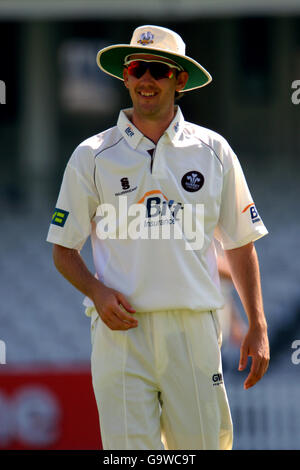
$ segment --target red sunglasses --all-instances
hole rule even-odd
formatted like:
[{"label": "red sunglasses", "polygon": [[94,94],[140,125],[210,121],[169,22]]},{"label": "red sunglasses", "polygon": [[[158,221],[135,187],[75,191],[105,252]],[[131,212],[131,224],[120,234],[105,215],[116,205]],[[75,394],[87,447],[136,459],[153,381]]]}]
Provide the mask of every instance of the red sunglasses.
[{"label": "red sunglasses", "polygon": [[149,61],[137,60],[133,60],[125,64],[126,69],[127,68],[129,75],[133,76],[138,79],[142,77],[149,69],[150,73],[155,80],[159,80],[165,78],[169,78],[169,79],[173,78],[174,74],[174,69],[183,70],[179,66],[175,65],[167,64],[166,62],[158,61]]}]

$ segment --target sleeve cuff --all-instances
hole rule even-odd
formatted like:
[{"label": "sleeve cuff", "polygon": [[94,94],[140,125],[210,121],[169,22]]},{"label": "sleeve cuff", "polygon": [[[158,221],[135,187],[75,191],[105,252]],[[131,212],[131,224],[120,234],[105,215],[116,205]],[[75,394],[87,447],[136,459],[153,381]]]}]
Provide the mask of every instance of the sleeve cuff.
[{"label": "sleeve cuff", "polygon": [[83,248],[85,241],[79,243],[69,242],[71,241],[62,240],[61,238],[53,236],[54,235],[48,235],[46,239],[47,242],[63,246],[67,248],[74,249],[78,250],[79,252]]},{"label": "sleeve cuff", "polygon": [[264,227],[257,231],[248,235],[248,236],[237,242],[223,243],[222,244],[224,250],[228,250],[241,247],[251,242],[254,242],[266,235],[268,234],[268,230]]}]

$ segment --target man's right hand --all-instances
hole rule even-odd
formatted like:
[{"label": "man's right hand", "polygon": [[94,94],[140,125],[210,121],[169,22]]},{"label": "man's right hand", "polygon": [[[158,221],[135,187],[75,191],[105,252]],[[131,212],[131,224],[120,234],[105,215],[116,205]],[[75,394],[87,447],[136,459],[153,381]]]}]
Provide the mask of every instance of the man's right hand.
[{"label": "man's right hand", "polygon": [[129,303],[123,294],[111,288],[109,288],[98,282],[98,286],[94,291],[92,300],[99,315],[103,322],[112,330],[127,330],[138,326],[138,321],[130,315],[128,313],[132,314],[136,312]]},{"label": "man's right hand", "polygon": [[127,330],[138,326],[138,321],[130,314],[136,313],[123,294],[102,284],[88,269],[84,261],[77,250],[54,244],[53,249],[53,259],[56,267],[61,274],[77,289],[92,300],[100,317],[107,326],[113,330]]}]

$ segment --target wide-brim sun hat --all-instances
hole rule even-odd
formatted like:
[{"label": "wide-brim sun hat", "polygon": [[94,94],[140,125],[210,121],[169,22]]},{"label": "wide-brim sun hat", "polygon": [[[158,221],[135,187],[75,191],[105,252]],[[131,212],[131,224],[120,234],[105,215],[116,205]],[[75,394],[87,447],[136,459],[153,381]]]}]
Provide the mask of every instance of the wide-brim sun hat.
[{"label": "wide-brim sun hat", "polygon": [[202,87],[208,84],[212,81],[212,77],[206,69],[196,61],[185,54],[186,46],[182,39],[176,32],[164,27],[149,25],[145,25],[139,27],[134,30],[130,44],[119,44],[105,47],[98,52],[96,60],[100,69],[106,73],[123,81],[123,71],[125,59],[127,56],[135,54],[149,54],[167,58],[173,61],[189,74],[188,80],[181,92],[185,92]]}]

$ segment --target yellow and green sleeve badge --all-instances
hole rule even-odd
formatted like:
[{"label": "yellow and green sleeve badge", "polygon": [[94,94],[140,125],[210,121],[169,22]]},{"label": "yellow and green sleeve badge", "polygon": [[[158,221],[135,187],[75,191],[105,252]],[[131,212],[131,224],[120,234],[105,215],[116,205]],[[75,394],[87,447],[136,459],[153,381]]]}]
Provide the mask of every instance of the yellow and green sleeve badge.
[{"label": "yellow and green sleeve badge", "polygon": [[64,226],[66,221],[69,214],[69,212],[67,211],[62,210],[58,208],[55,208],[54,214],[53,214],[51,223],[58,226],[62,227]]}]

